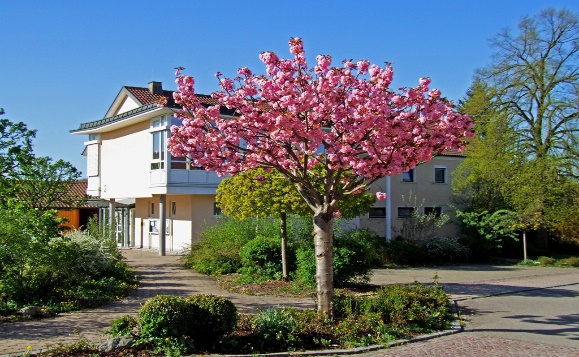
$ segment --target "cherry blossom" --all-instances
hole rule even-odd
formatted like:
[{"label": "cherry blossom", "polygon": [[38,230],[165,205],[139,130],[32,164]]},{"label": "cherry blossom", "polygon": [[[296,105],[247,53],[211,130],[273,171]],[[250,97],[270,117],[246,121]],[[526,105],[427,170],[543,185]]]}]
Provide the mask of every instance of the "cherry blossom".
[{"label": "cherry blossom", "polygon": [[[195,93],[193,77],[182,74],[183,68],[177,68],[176,77],[179,92],[174,93],[174,100],[183,108],[174,115],[182,121],[182,125],[172,127],[168,145],[173,156],[187,155],[195,166],[201,166],[223,177],[256,168],[275,169],[292,183],[313,211],[318,287],[318,312],[332,315],[333,278],[331,273],[332,255],[332,220],[338,212],[338,202],[346,195],[364,192],[375,180],[407,171],[446,149],[463,149],[465,138],[472,136],[473,122],[468,115],[456,112],[454,104],[443,97],[438,89],[430,89],[431,81],[428,77],[420,78],[417,85],[396,92],[390,89],[394,73],[391,63],[386,63],[383,67],[364,61],[345,60],[340,67],[332,66],[332,56],[317,55],[315,67],[308,67],[302,39],[293,37],[289,42],[292,58],[280,59],[274,52],[263,52],[258,56],[265,66],[265,74],[255,74],[246,67],[241,67],[236,78],[227,78],[220,73],[216,73],[221,90],[213,93],[210,97],[219,104],[211,105]],[[233,110],[233,115],[221,115],[221,107]],[[342,180],[345,171],[354,174],[352,179]],[[324,175],[318,174],[314,167],[323,167]],[[385,199],[385,193],[378,192],[377,199]]]}]

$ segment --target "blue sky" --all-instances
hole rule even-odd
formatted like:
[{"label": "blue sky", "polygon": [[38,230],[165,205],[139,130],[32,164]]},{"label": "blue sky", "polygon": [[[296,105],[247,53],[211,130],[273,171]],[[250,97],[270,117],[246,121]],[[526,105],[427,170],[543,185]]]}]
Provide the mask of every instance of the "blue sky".
[{"label": "blue sky", "polygon": [[114,0],[82,1],[0,0],[0,105],[6,112],[3,118],[27,123],[29,128],[38,130],[35,146],[35,153],[69,161],[84,173],[86,169],[85,159],[81,154],[86,137],[68,134],[81,123],[102,118],[123,85],[146,86],[149,81],[162,81],[164,89],[174,89],[174,67],[187,67],[186,73],[196,76],[197,92],[209,94],[218,88],[214,73],[219,71],[232,77],[239,66],[247,66],[256,73],[264,72],[257,55],[263,51],[274,51],[281,57],[288,57],[288,38],[298,36],[303,38],[308,59],[312,62],[317,54],[330,54],[337,65],[344,59],[367,59],[374,63],[394,62],[394,87],[414,86],[420,77],[429,76],[432,80],[431,87],[440,89],[445,97],[457,101],[464,97],[476,68],[490,64],[489,39],[503,28],[515,29],[522,16],[536,14],[546,7],[566,8],[579,13],[579,2],[566,0],[404,1],[371,0],[344,1],[338,0],[246,1],[130,1]]}]

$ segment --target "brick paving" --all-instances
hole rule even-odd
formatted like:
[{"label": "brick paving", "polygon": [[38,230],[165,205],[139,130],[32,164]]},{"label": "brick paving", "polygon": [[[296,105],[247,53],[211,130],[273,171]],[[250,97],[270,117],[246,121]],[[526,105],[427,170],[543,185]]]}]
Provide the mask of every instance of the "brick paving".
[{"label": "brick paving", "polygon": [[[73,343],[83,337],[95,342],[105,341],[102,331],[108,327],[111,321],[126,314],[136,315],[140,307],[148,298],[161,294],[184,296],[200,293],[224,296],[232,300],[240,311],[252,311],[269,306],[288,305],[306,308],[316,306],[311,298],[289,298],[250,296],[231,293],[221,289],[212,278],[182,268],[179,256],[169,255],[160,258],[156,252],[137,249],[125,249],[123,255],[139,277],[140,287],[127,298],[99,308],[78,312],[61,314],[55,318],[0,325],[0,354],[13,355],[23,351],[29,346],[34,350],[46,349],[53,345]],[[447,291],[457,298],[468,298],[555,286],[565,286],[571,284],[579,284],[579,269],[471,266],[458,267],[395,269],[377,270],[371,282],[377,284],[410,283],[416,280],[425,283],[431,282],[435,272],[439,277],[439,281]],[[373,352],[366,352],[365,356],[579,356],[579,347],[559,346],[554,343],[542,343],[514,338],[509,333],[493,334],[469,329],[467,324],[467,332]],[[477,318],[476,314],[471,317],[474,326]],[[575,320],[566,322],[574,327]]]}]

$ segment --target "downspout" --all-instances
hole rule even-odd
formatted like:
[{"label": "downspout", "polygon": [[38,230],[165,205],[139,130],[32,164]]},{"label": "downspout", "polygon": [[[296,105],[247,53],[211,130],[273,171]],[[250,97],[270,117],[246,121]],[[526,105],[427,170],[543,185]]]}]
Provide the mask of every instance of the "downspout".
[{"label": "downspout", "polygon": [[387,175],[386,180],[386,234],[386,239],[388,242],[391,241],[392,230],[391,213],[391,177]]}]

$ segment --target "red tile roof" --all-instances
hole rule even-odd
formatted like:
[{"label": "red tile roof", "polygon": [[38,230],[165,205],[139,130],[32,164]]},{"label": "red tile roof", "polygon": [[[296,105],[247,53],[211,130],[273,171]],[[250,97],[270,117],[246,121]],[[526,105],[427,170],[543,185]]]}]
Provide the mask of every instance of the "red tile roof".
[{"label": "red tile roof", "polygon": [[128,86],[124,87],[142,104],[140,105],[145,105],[157,102],[162,97],[166,97],[171,101],[173,97],[173,92],[169,91],[163,90],[163,95],[153,94],[148,88]]},{"label": "red tile roof", "polygon": [[465,157],[467,156],[466,151],[467,150],[462,150],[462,151],[455,149],[445,149],[438,154],[438,155],[445,156],[452,156]]},{"label": "red tile roof", "polygon": [[[174,106],[173,95],[174,91],[163,90],[163,95],[153,94],[148,88],[128,86],[124,86],[132,95],[136,97],[143,106],[148,104],[155,103],[163,97],[167,97],[169,101],[168,106]],[[210,95],[196,94],[201,103],[207,105],[219,105],[219,102],[215,99],[213,99]]]}]

